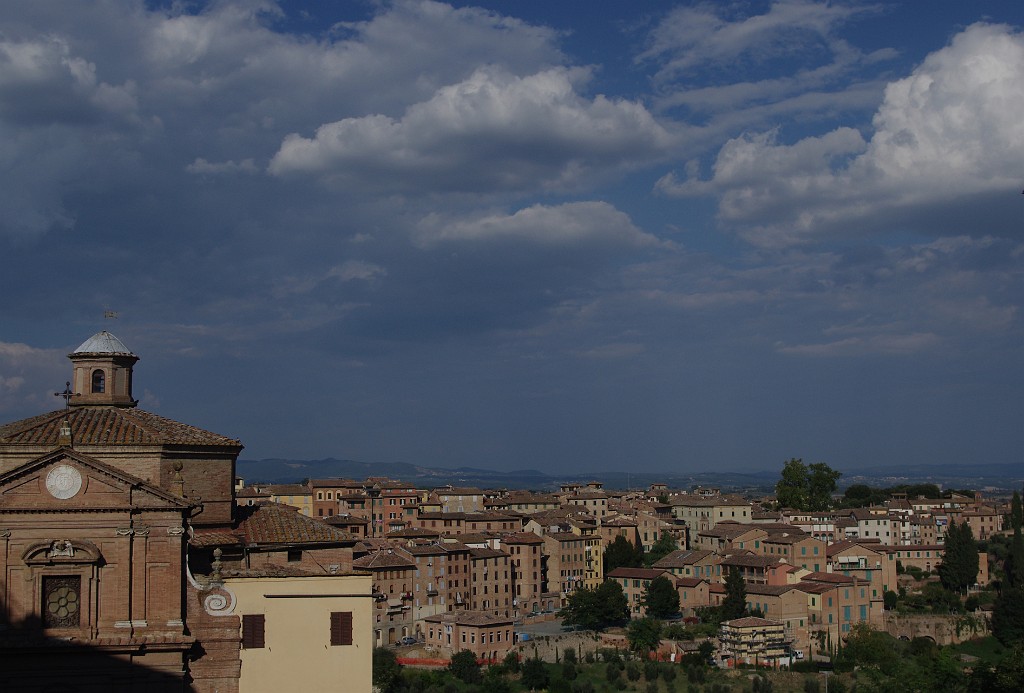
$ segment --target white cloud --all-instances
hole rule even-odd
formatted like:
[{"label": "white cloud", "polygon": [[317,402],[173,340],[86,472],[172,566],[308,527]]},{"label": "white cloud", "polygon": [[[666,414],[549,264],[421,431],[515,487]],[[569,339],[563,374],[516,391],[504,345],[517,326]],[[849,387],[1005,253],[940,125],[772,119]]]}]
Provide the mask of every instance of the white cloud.
[{"label": "white cloud", "polygon": [[870,228],[886,222],[920,227],[922,218],[941,226],[941,209],[959,204],[966,207],[988,195],[1014,192],[1021,184],[1021,163],[1024,157],[1024,93],[1024,37],[1005,26],[975,24],[954,38],[950,45],[930,55],[909,77],[891,83],[875,116],[873,134],[866,143],[857,131],[845,127],[788,145],[778,143],[774,132],[742,136],[726,143],[719,152],[710,181],[681,180],[670,174],[657,183],[660,190],[671,195],[720,194],[720,219],[743,230],[750,240],[763,244],[786,243],[833,230]]},{"label": "white cloud", "polygon": [[[0,412],[45,411],[57,408],[57,401],[53,396],[53,392],[63,389],[63,384],[70,374],[70,365],[59,350],[38,348],[22,343],[0,342]],[[54,389],[48,390],[38,388],[45,387],[45,383],[52,383]],[[33,388],[26,388],[26,383],[33,383]]]},{"label": "white cloud", "polygon": [[358,280],[367,281],[387,275],[387,270],[379,265],[370,262],[355,260],[351,260],[333,268],[329,271],[327,276],[337,278],[344,282]]},{"label": "white cloud", "polygon": [[605,202],[577,202],[554,206],[534,205],[509,215],[497,214],[466,220],[451,220],[439,214],[428,215],[419,225],[418,240],[423,245],[454,241],[470,241],[481,242],[505,240],[518,240],[547,245],[570,246],[595,243],[624,246],[670,247],[670,245],[642,231],[634,225],[627,215]]},{"label": "white cloud", "polygon": [[910,334],[892,334],[851,337],[831,342],[788,346],[778,345],[778,351],[785,354],[822,357],[839,357],[860,356],[872,354],[911,355],[937,347],[941,342],[940,336],[930,333],[912,333]]},{"label": "white cloud", "polygon": [[355,185],[371,183],[383,189],[474,191],[558,189],[570,188],[596,172],[644,163],[663,156],[674,139],[639,103],[598,96],[589,100],[578,94],[575,86],[589,78],[584,69],[554,68],[521,78],[497,67],[480,68],[465,81],[442,88],[430,100],[411,106],[401,119],[377,115],[346,119],[320,126],[312,139],[295,134],[287,136],[268,168],[275,175],[302,173],[315,175],[338,184]]},{"label": "white cloud", "polygon": [[823,44],[822,51],[841,53],[847,48],[831,35],[834,28],[856,16],[878,11],[878,7],[816,2],[812,0],[781,0],[772,3],[766,13],[739,17],[732,21],[723,15],[734,8],[702,4],[694,7],[680,7],[671,11],[651,34],[649,48],[638,56],[638,61],[659,60],[662,64],[656,76],[658,82],[686,76],[695,70],[710,65],[723,65],[743,58],[760,62],[779,56],[806,52],[813,46]]},{"label": "white cloud", "polygon": [[99,192],[124,191],[139,186],[173,192],[183,188],[180,174],[245,174],[264,167],[288,132],[309,132],[322,123],[373,113],[399,115],[444,87],[468,78],[480,65],[493,65],[514,74],[530,74],[565,61],[557,45],[558,32],[483,10],[409,0],[344,10],[360,20],[340,24],[329,34],[313,36],[276,30],[289,9],[267,0],[172,5],[152,10],[136,0],[113,0],[107,3],[31,3],[17,7],[0,2],[0,170],[18,170],[0,188],[0,234],[30,239],[51,230],[74,228],[83,206]]},{"label": "white cloud", "polygon": [[253,159],[249,158],[238,162],[234,161],[228,161],[216,163],[208,161],[202,158],[197,158],[194,162],[186,167],[187,172],[200,175],[240,174],[255,174],[259,172],[259,168],[255,164]]}]

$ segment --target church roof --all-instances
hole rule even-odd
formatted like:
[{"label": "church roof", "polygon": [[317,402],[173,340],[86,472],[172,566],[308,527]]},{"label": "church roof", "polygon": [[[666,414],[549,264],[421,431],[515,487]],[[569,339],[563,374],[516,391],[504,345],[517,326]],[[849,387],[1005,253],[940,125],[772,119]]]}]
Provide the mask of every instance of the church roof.
[{"label": "church roof", "polygon": [[104,330],[95,334],[78,347],[73,353],[78,354],[87,353],[116,354],[134,355],[116,336]]},{"label": "church roof", "polygon": [[142,410],[116,407],[84,406],[51,412],[0,426],[0,445],[30,445],[54,448],[58,446],[60,425],[66,417],[70,423],[74,445],[189,445],[242,447],[239,441]]},{"label": "church roof", "polygon": [[355,540],[352,535],[318,520],[304,516],[294,510],[276,503],[269,503],[255,506],[239,506],[236,510],[236,527],[230,530],[218,529],[195,529],[191,543],[198,546],[241,544],[249,547],[270,545],[335,543],[352,544]]}]

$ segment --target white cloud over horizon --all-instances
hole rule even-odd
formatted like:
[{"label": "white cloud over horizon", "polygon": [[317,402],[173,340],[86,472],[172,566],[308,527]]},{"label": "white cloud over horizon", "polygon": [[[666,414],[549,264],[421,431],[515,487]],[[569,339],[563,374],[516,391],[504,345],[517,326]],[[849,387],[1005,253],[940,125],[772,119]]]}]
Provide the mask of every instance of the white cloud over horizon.
[{"label": "white cloud over horizon", "polygon": [[1014,192],[1021,187],[1020,161],[1024,160],[1024,122],[1015,115],[1024,109],[1024,92],[1018,87],[1024,78],[1024,36],[1005,25],[975,24],[954,37],[950,45],[933,53],[909,76],[890,83],[873,120],[873,131],[867,139],[858,130],[845,127],[789,144],[779,143],[777,131],[743,135],[726,143],[717,155],[710,179],[680,179],[669,173],[658,182],[658,189],[672,196],[720,195],[719,218],[756,244],[792,243],[837,230],[852,232],[879,226],[884,218],[902,218],[907,226],[921,228],[913,216],[933,220],[932,209],[958,199],[969,205],[972,196]]}]

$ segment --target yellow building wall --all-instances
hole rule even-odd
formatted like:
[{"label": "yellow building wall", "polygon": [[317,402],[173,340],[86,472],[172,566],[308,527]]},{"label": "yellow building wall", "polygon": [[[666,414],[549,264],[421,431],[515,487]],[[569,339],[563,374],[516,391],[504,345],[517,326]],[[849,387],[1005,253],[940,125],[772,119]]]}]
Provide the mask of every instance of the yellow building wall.
[{"label": "yellow building wall", "polygon": [[[372,620],[371,575],[344,575],[333,576],[273,578],[229,578],[224,582],[236,596],[236,615],[263,614],[265,618],[265,648],[242,649],[239,693],[279,693],[283,691],[344,691],[354,693],[370,693],[372,686]],[[330,612],[349,612],[353,614],[352,646],[330,646]]]}]

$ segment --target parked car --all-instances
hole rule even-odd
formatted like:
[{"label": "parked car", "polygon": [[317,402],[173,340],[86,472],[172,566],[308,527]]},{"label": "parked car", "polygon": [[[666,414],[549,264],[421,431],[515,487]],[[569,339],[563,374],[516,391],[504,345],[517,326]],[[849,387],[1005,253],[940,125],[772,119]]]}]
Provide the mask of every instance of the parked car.
[{"label": "parked car", "polygon": [[404,636],[400,641],[402,645],[413,645],[418,643],[417,639],[413,636]]}]

